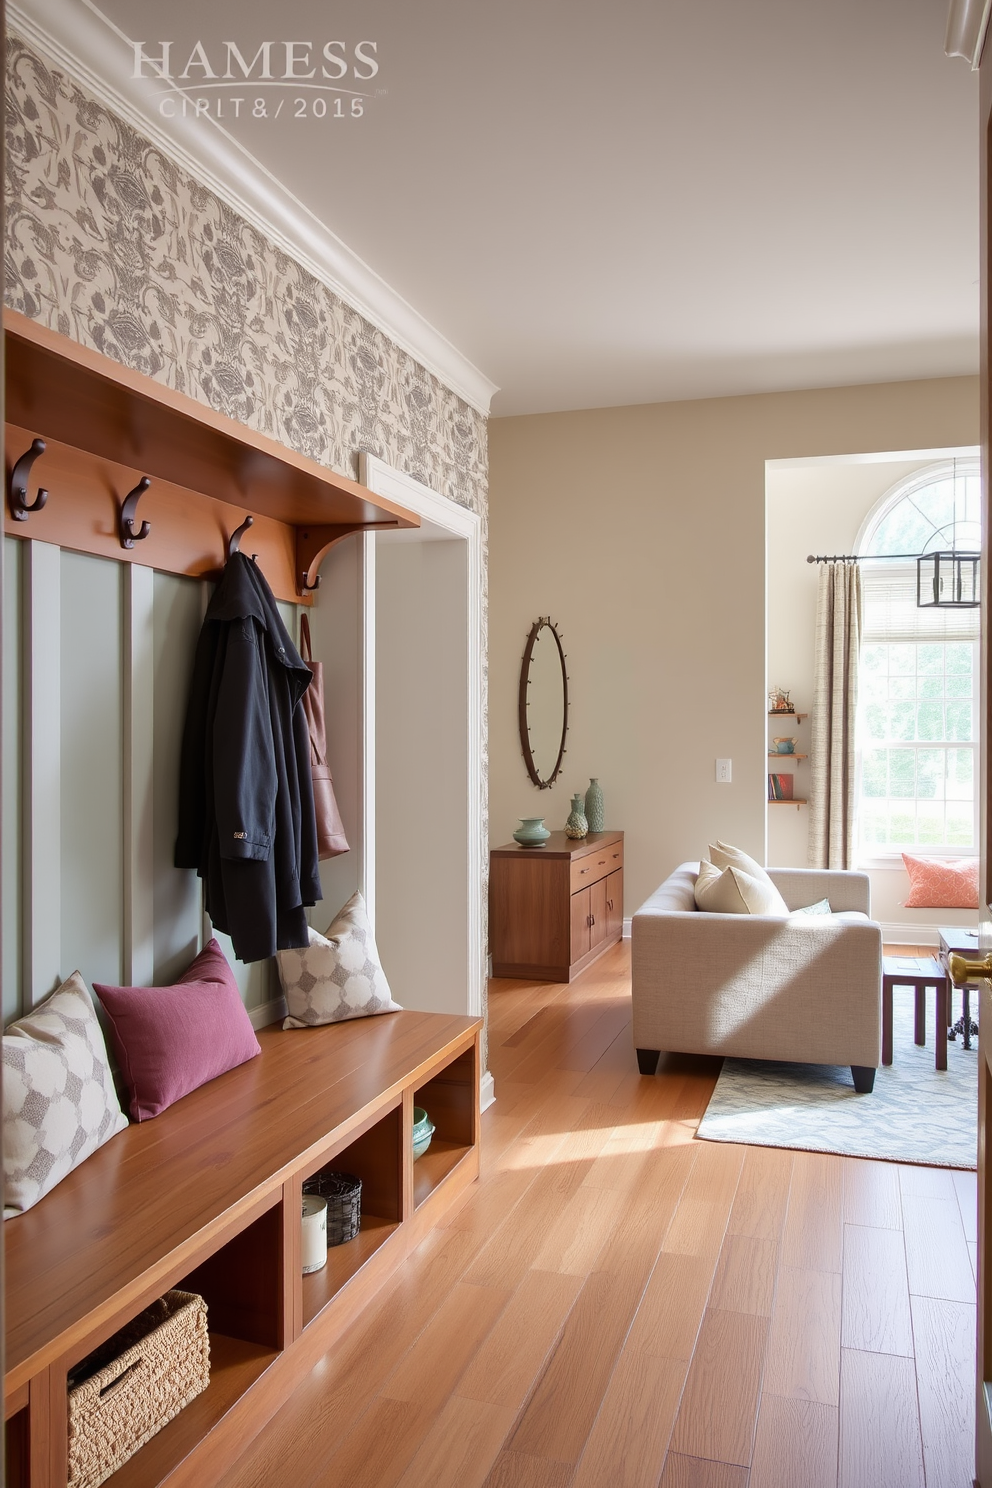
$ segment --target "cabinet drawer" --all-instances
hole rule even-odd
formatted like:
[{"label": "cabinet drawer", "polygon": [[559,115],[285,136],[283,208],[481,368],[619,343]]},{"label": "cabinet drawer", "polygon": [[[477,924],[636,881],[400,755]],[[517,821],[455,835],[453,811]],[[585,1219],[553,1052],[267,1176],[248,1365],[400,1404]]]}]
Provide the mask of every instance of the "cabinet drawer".
[{"label": "cabinet drawer", "polygon": [[574,893],[605,877],[623,866],[623,843],[619,842],[591,852],[573,861],[570,866],[570,892]]}]

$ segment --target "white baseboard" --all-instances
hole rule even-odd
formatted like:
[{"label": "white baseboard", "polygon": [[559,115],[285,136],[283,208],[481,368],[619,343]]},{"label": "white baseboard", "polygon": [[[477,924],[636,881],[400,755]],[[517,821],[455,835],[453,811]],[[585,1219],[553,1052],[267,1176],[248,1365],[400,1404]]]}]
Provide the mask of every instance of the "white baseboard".
[{"label": "white baseboard", "polygon": [[[939,943],[938,927],[932,924],[915,922],[880,922],[884,942],[894,944],[917,944],[937,947]],[[957,929],[968,930],[970,926],[956,926]]]},{"label": "white baseboard", "polygon": [[495,1094],[494,1079],[492,1073],[487,1070],[481,1075],[480,1086],[480,1112],[485,1112],[495,1101]]},{"label": "white baseboard", "polygon": [[623,921],[622,938],[627,939],[631,939],[632,927],[632,917],[625,917]]},{"label": "white baseboard", "polygon": [[249,1010],[249,1015],[253,1028],[257,1031],[271,1024],[282,1021],[288,1012],[285,997],[281,996],[267,1002],[256,1008]]}]

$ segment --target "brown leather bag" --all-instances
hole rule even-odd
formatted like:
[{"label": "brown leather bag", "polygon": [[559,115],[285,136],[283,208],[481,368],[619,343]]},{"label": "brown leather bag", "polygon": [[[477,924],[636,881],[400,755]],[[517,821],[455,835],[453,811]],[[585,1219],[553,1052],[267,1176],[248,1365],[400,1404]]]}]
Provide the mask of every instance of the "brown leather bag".
[{"label": "brown leather bag", "polygon": [[301,701],[308,723],[311,751],[311,765],[319,860],[325,860],[350,851],[335,796],[327,758],[322,663],[313,661],[309,620],[304,612],[300,621],[301,655],[312,673],[312,680]]}]

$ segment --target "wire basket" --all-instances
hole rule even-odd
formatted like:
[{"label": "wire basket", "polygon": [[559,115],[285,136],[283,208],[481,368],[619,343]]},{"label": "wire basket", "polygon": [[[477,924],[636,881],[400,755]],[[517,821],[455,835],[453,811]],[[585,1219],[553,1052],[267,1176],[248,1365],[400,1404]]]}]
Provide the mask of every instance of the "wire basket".
[{"label": "wire basket", "polygon": [[210,1384],[206,1303],[200,1296],[174,1289],[145,1310],[71,1371],[68,1382],[68,1488],[96,1488]]},{"label": "wire basket", "polygon": [[303,1192],[321,1196],[327,1201],[327,1247],[339,1245],[354,1239],[358,1235],[360,1228],[361,1180],[353,1175],[325,1169],[317,1172],[303,1183]]}]

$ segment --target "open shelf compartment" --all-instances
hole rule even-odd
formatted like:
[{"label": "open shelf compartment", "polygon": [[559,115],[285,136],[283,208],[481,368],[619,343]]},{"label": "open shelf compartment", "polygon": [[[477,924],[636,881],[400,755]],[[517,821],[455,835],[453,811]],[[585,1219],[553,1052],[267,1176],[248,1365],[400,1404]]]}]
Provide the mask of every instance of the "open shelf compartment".
[{"label": "open shelf compartment", "polygon": [[414,1090],[413,1105],[424,1109],[436,1128],[429,1150],[414,1162],[413,1187],[414,1207],[419,1208],[468,1154],[477,1140],[475,1049],[469,1048]]},{"label": "open shelf compartment", "polygon": [[397,1230],[402,1218],[402,1105],[398,1103],[358,1138],[329,1158],[322,1159],[303,1172],[303,1180],[324,1169],[354,1175],[362,1181],[360,1232],[352,1241],[328,1248],[327,1264],[319,1271],[302,1276],[303,1307],[302,1316],[304,1328],[317,1317],[333,1298],[366,1264],[379,1249]]}]

